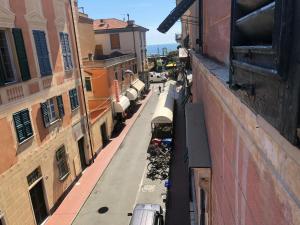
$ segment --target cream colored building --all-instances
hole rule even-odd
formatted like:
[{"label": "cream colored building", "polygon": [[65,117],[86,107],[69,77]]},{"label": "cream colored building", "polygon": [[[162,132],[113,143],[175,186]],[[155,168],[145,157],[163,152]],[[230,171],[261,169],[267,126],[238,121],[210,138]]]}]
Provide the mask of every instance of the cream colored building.
[{"label": "cream colored building", "polygon": [[138,25],[137,26],[133,20],[126,21],[122,21],[114,18],[112,19],[98,19],[94,21],[95,42],[98,47],[99,51],[94,54],[98,54],[109,55],[115,52],[119,52],[123,54],[134,53],[136,54],[137,62],[137,73],[143,73],[147,65],[146,35],[147,29]]}]

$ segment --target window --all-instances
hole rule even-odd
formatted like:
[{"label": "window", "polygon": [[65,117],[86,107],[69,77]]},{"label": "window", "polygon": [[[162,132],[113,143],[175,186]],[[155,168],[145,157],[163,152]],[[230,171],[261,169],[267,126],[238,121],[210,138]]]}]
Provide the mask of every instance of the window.
[{"label": "window", "polygon": [[11,49],[9,45],[6,32],[4,30],[0,30],[0,69],[1,83],[7,83],[15,81],[15,79],[12,64],[12,59],[10,49]]},{"label": "window", "polygon": [[297,144],[296,127],[297,122],[294,115],[298,113],[298,106],[299,100],[296,96],[300,87],[294,84],[299,84],[299,76],[294,76],[299,73],[299,64],[294,59],[298,55],[299,43],[299,26],[294,25],[299,21],[299,14],[293,5],[293,1],[271,0],[267,1],[233,1],[232,12],[230,62],[230,86],[237,96],[250,108],[265,119],[285,137],[294,144]]},{"label": "window", "polygon": [[30,186],[35,182],[42,177],[42,176],[40,168],[36,168],[35,170],[30,173],[27,177],[27,181],[29,186]]},{"label": "window", "polygon": [[30,118],[29,111],[28,109],[24,109],[24,110],[18,112],[14,114],[13,113],[13,118],[17,135],[18,141],[20,143],[21,143],[32,136],[33,136],[33,131]]},{"label": "window", "polygon": [[59,118],[63,118],[64,114],[64,109],[62,96],[60,95],[61,96],[54,97],[47,100],[46,102],[42,103],[41,104],[41,112],[44,124],[44,125],[46,128],[50,126],[51,124],[52,123],[58,120]]},{"label": "window", "polygon": [[91,92],[92,91],[91,78],[90,77],[86,77],[85,80],[86,91]]},{"label": "window", "polygon": [[64,65],[65,70],[71,70],[73,68],[72,59],[71,48],[70,50],[69,35],[66,33],[60,32],[60,40],[62,49],[62,53],[63,57]]},{"label": "window", "polygon": [[63,147],[62,147],[56,151],[56,159],[59,172],[59,179],[61,180],[65,178],[69,173],[69,169],[67,161],[67,157],[64,145]]},{"label": "window", "polygon": [[38,59],[40,70],[41,77],[42,76],[52,75],[52,71],[50,63],[49,54],[46,39],[45,32],[43,31],[37,30],[33,30],[33,34],[36,48],[36,51]]},{"label": "window", "polygon": [[111,49],[120,49],[120,41],[119,34],[110,34]]},{"label": "window", "polygon": [[73,110],[74,110],[79,107],[79,104],[77,92],[76,88],[75,88],[71,90],[70,89],[69,93],[71,108]]}]

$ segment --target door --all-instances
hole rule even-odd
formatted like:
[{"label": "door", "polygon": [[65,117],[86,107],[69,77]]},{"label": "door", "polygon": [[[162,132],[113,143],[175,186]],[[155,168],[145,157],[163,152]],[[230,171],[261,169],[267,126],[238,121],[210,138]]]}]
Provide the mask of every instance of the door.
[{"label": "door", "polygon": [[103,46],[101,45],[96,45],[95,50],[95,56],[99,56],[103,55]]},{"label": "door", "polygon": [[82,137],[82,138],[78,140],[78,147],[80,159],[82,170],[82,171],[86,169],[87,166],[86,161],[85,154],[84,141],[84,137]]},{"label": "door", "polygon": [[44,197],[43,186],[43,182],[41,179],[30,191],[30,195],[34,213],[37,225],[39,225],[46,219],[48,215]]},{"label": "door", "polygon": [[103,123],[101,126],[101,133],[103,146],[104,148],[105,146],[108,142],[108,140],[106,128],[106,123]]}]

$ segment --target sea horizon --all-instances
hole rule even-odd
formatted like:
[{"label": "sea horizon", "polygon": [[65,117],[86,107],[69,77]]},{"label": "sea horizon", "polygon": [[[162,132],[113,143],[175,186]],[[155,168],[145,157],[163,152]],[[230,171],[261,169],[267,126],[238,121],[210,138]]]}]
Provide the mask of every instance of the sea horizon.
[{"label": "sea horizon", "polygon": [[159,55],[163,54],[163,49],[165,48],[167,49],[167,53],[171,51],[173,51],[177,50],[177,46],[180,44],[177,43],[166,43],[162,44],[151,44],[147,45],[147,55],[152,55],[161,54]]}]

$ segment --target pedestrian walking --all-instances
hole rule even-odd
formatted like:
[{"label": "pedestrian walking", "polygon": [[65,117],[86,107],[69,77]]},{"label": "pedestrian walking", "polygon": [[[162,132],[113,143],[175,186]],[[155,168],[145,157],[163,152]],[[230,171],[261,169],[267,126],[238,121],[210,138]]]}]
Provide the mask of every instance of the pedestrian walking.
[{"label": "pedestrian walking", "polygon": [[157,87],[159,88],[159,93],[161,93],[161,86]]}]

